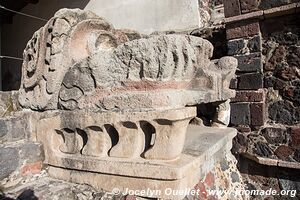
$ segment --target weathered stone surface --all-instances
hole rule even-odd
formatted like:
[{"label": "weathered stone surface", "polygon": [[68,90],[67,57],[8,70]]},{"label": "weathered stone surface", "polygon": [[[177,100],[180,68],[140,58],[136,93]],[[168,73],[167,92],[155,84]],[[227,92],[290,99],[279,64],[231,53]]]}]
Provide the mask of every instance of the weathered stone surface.
[{"label": "weathered stone surface", "polygon": [[[125,30],[117,30],[103,19],[89,12],[64,9],[57,12],[44,27],[37,31],[27,45],[25,50],[19,101],[24,109],[30,109],[33,117],[32,137],[43,144],[45,155],[45,163],[51,165],[50,172],[52,176],[72,181],[90,184],[97,188],[103,187],[109,190],[116,186],[122,189],[129,184],[130,189],[155,188],[175,188],[193,187],[198,179],[210,169],[214,162],[227,155],[231,146],[231,140],[236,130],[225,128],[229,123],[230,108],[228,99],[234,96],[235,92],[229,89],[230,82],[234,75],[238,63],[234,57],[223,57],[217,60],[211,60],[213,52],[212,44],[204,39],[188,35],[166,34],[155,34],[141,38],[137,33],[132,34]],[[26,158],[20,173],[26,175],[41,171],[43,155],[40,145],[26,144],[20,151],[21,158]],[[192,127],[192,132],[188,126],[189,122],[196,116],[196,106],[202,103],[211,103],[217,107],[211,126],[223,128]],[[206,162],[208,156],[202,152],[215,155],[213,160]],[[32,151],[36,152],[27,156]]]},{"label": "weathered stone surface", "polygon": [[[275,49],[271,50],[274,51],[273,53],[269,52],[266,58],[266,62],[267,61],[264,68],[266,70],[274,70],[277,66],[278,65],[284,60],[286,53],[285,47],[284,46],[280,46]],[[271,51],[270,49],[269,51]]]},{"label": "weathered stone surface", "polygon": [[241,14],[240,5],[240,4],[239,0],[226,0],[228,1],[224,1],[224,5],[225,17],[229,17],[239,15]]},{"label": "weathered stone surface", "polygon": [[263,88],[263,75],[260,73],[249,73],[245,74],[241,74],[238,78],[238,89],[248,90],[251,89],[258,89]]},{"label": "weathered stone surface", "polygon": [[264,86],[268,88],[272,88],[271,87],[277,90],[282,90],[287,86],[289,85],[284,81],[280,79],[273,76],[266,75],[264,78]]},{"label": "weathered stone surface", "polygon": [[299,109],[295,108],[290,102],[286,101],[278,101],[269,105],[268,110],[270,119],[274,120],[276,122],[284,124],[288,124],[290,125],[299,123],[300,119],[299,113]]},{"label": "weathered stone surface", "polygon": [[20,148],[20,153],[19,151],[20,157],[20,159],[25,160],[26,160],[26,163],[35,163],[35,162],[44,160],[44,154],[42,146],[40,143],[30,142],[25,142]]},{"label": "weathered stone surface", "polygon": [[[57,113],[56,117],[41,119],[38,125],[37,132],[38,140],[43,143],[46,153],[53,149],[62,153],[76,155],[95,156],[125,158],[138,158],[142,156],[147,159],[164,160],[172,160],[179,157],[183,148],[187,125],[192,118],[196,116],[196,108],[192,107],[177,110],[137,112],[130,111],[124,112],[109,112],[101,113],[82,111],[70,112],[66,111]],[[53,143],[49,142],[49,140],[53,140]],[[52,144],[56,144],[54,147]]]},{"label": "weathered stone surface", "polygon": [[232,151],[234,155],[242,154],[246,152],[247,150],[249,140],[248,139],[246,135],[248,133],[242,133],[245,132],[251,132],[251,130],[249,127],[250,131],[246,130],[248,131],[243,131],[243,132],[238,129],[238,133],[236,137],[233,140],[233,146]]},{"label": "weathered stone surface", "polygon": [[261,72],[263,67],[262,62],[261,54],[259,53],[253,53],[253,54],[237,56],[234,57],[237,58],[238,62],[238,66],[237,70],[243,72]]},{"label": "weathered stone surface", "polygon": [[241,5],[241,11],[242,13],[246,13],[258,10],[258,8],[260,1],[258,0],[242,0],[240,5]]},{"label": "weathered stone surface", "polygon": [[266,120],[266,103],[262,102],[260,103],[252,103],[250,104],[251,120],[251,125],[256,126],[263,126],[265,124]]},{"label": "weathered stone surface", "polygon": [[249,125],[250,123],[250,118],[251,120],[250,113],[250,108],[248,103],[232,103],[231,106],[231,118],[230,122],[235,125]]},{"label": "weathered stone surface", "polygon": [[8,130],[7,125],[4,120],[0,120],[0,139],[1,141],[4,136],[8,134]]},{"label": "weathered stone surface", "polygon": [[[224,153],[232,147],[227,143],[236,135],[234,129],[218,129],[196,126],[189,126],[183,153],[179,159],[166,162],[160,162],[156,160],[144,160],[139,159],[132,161],[134,165],[123,159],[117,159],[109,161],[105,158],[89,157],[78,155],[74,157],[66,156],[54,156],[48,148],[48,155],[45,162],[57,167],[50,167],[50,174],[54,177],[80,183],[87,183],[93,185],[94,187],[103,189],[110,191],[114,188],[118,187],[121,191],[125,188],[137,189],[148,188],[152,189],[157,188],[162,189],[169,188],[180,189],[194,187],[199,180],[200,174],[207,174],[214,165],[212,163],[202,168],[199,175],[199,166],[209,162],[209,160],[213,162],[224,160]],[[215,160],[211,160],[211,156],[207,157],[204,152],[215,155],[218,152],[223,152],[218,156],[214,156]],[[77,170],[68,170],[59,167],[68,165]],[[81,171],[82,167],[90,167],[87,172]],[[172,198],[180,199],[180,197],[173,196]],[[199,144],[200,138],[204,143]],[[117,174],[115,175],[107,175],[107,169],[109,174]],[[189,159],[192,157],[197,159]],[[190,165],[191,160],[193,165]],[[193,169],[198,169],[197,172]],[[189,173],[192,171],[196,173]],[[151,179],[144,179],[148,177]],[[87,163],[93,163],[92,165]],[[147,170],[144,170],[146,166]]]},{"label": "weathered stone surface", "polygon": [[11,147],[0,147],[0,180],[8,176],[18,168],[19,164],[19,157],[18,150]]},{"label": "weathered stone surface", "polygon": [[278,147],[275,151],[276,152],[274,152],[277,157],[283,160],[290,161],[290,155],[291,157],[294,152],[294,151],[291,147],[284,145],[282,145]]},{"label": "weathered stone surface", "polygon": [[300,149],[300,127],[292,127],[291,130],[291,146],[295,148]]},{"label": "weathered stone surface", "polygon": [[240,182],[240,177],[238,173],[234,172],[231,174],[231,178],[233,182]]},{"label": "weathered stone surface", "polygon": [[297,0],[262,0],[259,5],[259,8],[262,9],[267,9],[280,6],[288,4],[293,2],[297,2]]},{"label": "weathered stone surface", "polygon": [[[81,11],[67,10],[61,10],[44,27],[37,31],[25,50],[24,56],[22,85],[19,99],[22,107],[38,110],[64,109],[68,110],[81,109],[107,110],[118,109],[142,109],[182,107],[202,102],[223,101],[234,95],[233,91],[227,89],[229,82],[233,76],[236,65],[236,59],[229,57],[225,57],[213,62],[209,61],[212,55],[213,47],[208,41],[197,37],[173,34],[169,35],[154,35],[150,37],[129,41],[125,33],[120,30],[116,31],[112,26],[102,19],[92,14]],[[72,25],[63,18],[71,18]],[[60,37],[63,33],[70,37]],[[216,82],[221,79],[222,85]],[[53,52],[48,56],[47,51]],[[157,103],[158,95],[161,100]],[[56,48],[55,43],[60,44]],[[196,90],[201,91],[201,95]],[[203,94],[206,90],[207,94]]]},{"label": "weathered stone surface", "polygon": [[236,77],[232,79],[231,79],[229,87],[231,89],[237,89],[237,87],[238,81]]},{"label": "weathered stone surface", "polygon": [[243,133],[244,132],[251,132],[251,127],[250,129],[249,125],[237,125],[239,126],[235,127],[238,131]]},{"label": "weathered stone surface", "polygon": [[247,91],[237,91],[235,97],[231,99],[231,102],[257,102],[264,101],[265,99],[265,92],[264,90],[252,91],[254,90],[251,90]]},{"label": "weathered stone surface", "polygon": [[300,162],[300,150],[298,149],[296,149],[294,153],[294,157],[293,158],[298,162]]},{"label": "weathered stone surface", "polygon": [[236,55],[246,53],[247,51],[246,46],[247,48],[246,41],[243,39],[237,39],[233,40],[229,40],[227,44],[228,48],[228,55]]},{"label": "weathered stone surface", "polygon": [[[279,179],[279,184],[281,189],[283,190],[298,191],[300,187],[300,185],[298,181],[292,181],[294,180],[290,178],[292,177],[283,177]],[[294,197],[298,198],[299,195],[295,195]]]},{"label": "weathered stone surface", "polygon": [[218,104],[216,107],[216,113],[212,121],[212,127],[227,127],[229,125],[230,119],[230,111],[231,113],[230,104],[230,100],[227,100],[227,101],[219,103]]},{"label": "weathered stone surface", "polygon": [[259,142],[254,144],[255,145],[255,149],[254,150],[257,155],[265,157],[271,157],[273,155],[273,151],[271,149],[266,143],[262,142]]},{"label": "weathered stone surface", "polygon": [[[44,170],[39,174],[26,177],[22,180],[22,184],[8,188],[4,187],[4,192],[1,197],[16,199],[36,199],[51,200],[55,199],[74,200],[91,200],[93,199],[98,200],[102,199],[104,200],[108,199],[123,200],[145,200],[150,198],[144,198],[140,195],[129,190],[125,191],[120,190],[106,191],[102,189],[98,189],[86,184],[78,184],[55,179],[50,177]],[[213,165],[209,167],[204,175],[199,178],[198,183],[188,189],[193,189],[195,193],[187,191],[188,195],[183,199],[186,200],[199,199],[204,194],[201,192],[205,191],[208,199],[224,199],[244,200],[248,198],[247,196],[237,195],[233,198],[229,195],[221,195],[210,196],[207,191],[214,189],[217,190],[242,190],[244,193],[243,182],[236,166],[236,159],[232,156],[227,155],[218,160],[216,160]],[[239,175],[240,182],[233,183],[231,177],[235,172]],[[156,188],[156,190],[161,191],[161,193],[167,193],[161,188]],[[169,194],[167,199],[173,199]],[[226,165],[226,168],[222,168],[222,165]],[[209,184],[213,181],[214,184]]]},{"label": "weathered stone surface", "polygon": [[263,136],[264,136],[269,143],[274,144],[283,144],[287,142],[287,132],[286,128],[266,127],[261,131]]},{"label": "weathered stone surface", "polygon": [[297,67],[283,66],[281,66],[280,72],[278,74],[281,79],[289,81],[297,79],[300,75],[299,76],[300,71]]},{"label": "weathered stone surface", "polygon": [[21,167],[20,172],[21,176],[26,176],[40,173],[42,169],[43,164],[42,161],[37,161],[39,162],[31,163],[27,163]]},{"label": "weathered stone surface", "polygon": [[286,99],[290,100],[292,102],[296,105],[300,105],[300,88],[299,86],[293,87],[295,86],[290,86],[283,89],[283,94],[284,94]]},{"label": "weathered stone surface", "polygon": [[0,151],[0,180],[6,177],[9,177],[13,179],[18,179],[23,176],[26,176],[30,174],[35,174],[40,172],[42,167],[42,162],[44,159],[44,154],[42,146],[40,143],[22,140],[17,142],[8,142],[1,144]]},{"label": "weathered stone surface", "polygon": [[290,67],[294,67],[299,68],[300,64],[300,47],[294,46],[290,46],[292,47],[288,48],[287,63],[288,63]]},{"label": "weathered stone surface", "polygon": [[29,138],[29,137],[31,133],[31,129],[29,120],[30,116],[28,114],[24,113],[19,116],[13,116],[5,118],[1,118],[0,121],[0,142],[9,142],[16,141],[24,139]]},{"label": "weathered stone surface", "polygon": [[252,21],[254,22],[241,22],[232,24],[228,24],[227,27],[228,27],[226,31],[227,38],[228,40],[233,39],[242,38],[256,35],[260,33],[260,27],[258,22]]},{"label": "weathered stone surface", "polygon": [[258,35],[253,37],[249,39],[248,38],[248,42],[247,46],[249,50],[250,53],[261,52],[262,50],[262,39],[261,35]]},{"label": "weathered stone surface", "polygon": [[20,109],[20,105],[18,103],[18,92],[16,91],[8,91],[4,92],[0,91],[0,117],[4,117],[9,116],[15,111],[17,111]]},{"label": "weathered stone surface", "polygon": [[240,39],[229,40],[227,44],[228,48],[228,55],[239,55],[251,53],[261,52],[262,50],[262,39],[260,35],[259,35],[252,37],[248,38],[244,38]]}]

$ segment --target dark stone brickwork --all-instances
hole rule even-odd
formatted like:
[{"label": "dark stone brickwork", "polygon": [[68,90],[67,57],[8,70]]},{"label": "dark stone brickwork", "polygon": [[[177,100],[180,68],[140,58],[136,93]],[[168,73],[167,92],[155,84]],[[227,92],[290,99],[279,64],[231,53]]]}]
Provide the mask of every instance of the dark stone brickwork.
[{"label": "dark stone brickwork", "polygon": [[[231,100],[232,110],[231,125],[237,128],[238,134],[234,141],[232,152],[239,156],[240,170],[244,173],[244,177],[248,186],[253,189],[266,187],[280,190],[285,189],[299,189],[299,180],[294,179],[296,174],[299,178],[299,169],[292,171],[293,166],[299,165],[300,159],[300,17],[299,12],[291,15],[292,11],[287,11],[279,14],[274,13],[266,19],[260,18],[249,20],[237,17],[236,19],[244,19],[226,24],[228,45],[228,54],[237,58],[238,62],[237,78],[232,81],[232,88],[237,89],[237,96]],[[291,0],[240,0],[240,13],[242,14],[269,9],[280,12],[283,10],[273,8],[291,3],[300,2]],[[257,163],[260,158],[264,159],[264,166]],[[235,16],[238,14],[228,13],[228,16]],[[269,169],[272,169],[273,175],[269,175]],[[256,162],[245,159],[245,157],[255,160]],[[283,166],[281,167],[269,167],[273,165]],[[273,198],[276,199],[282,199],[283,197]]]}]

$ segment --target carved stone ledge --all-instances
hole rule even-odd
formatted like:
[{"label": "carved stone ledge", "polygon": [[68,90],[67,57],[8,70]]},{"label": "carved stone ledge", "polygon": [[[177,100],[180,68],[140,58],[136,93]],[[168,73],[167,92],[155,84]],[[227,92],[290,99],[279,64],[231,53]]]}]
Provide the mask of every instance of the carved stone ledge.
[{"label": "carved stone ledge", "polygon": [[46,155],[46,162],[56,161],[56,155],[78,157],[92,157],[101,158],[105,157],[128,158],[137,158],[142,157],[146,159],[165,160],[170,160],[178,158],[182,152],[187,126],[190,120],[196,116],[196,109],[194,106],[175,110],[134,112],[133,111],[113,112],[66,111],[58,112],[56,116],[39,120],[37,128],[37,140],[44,144]]},{"label": "carved stone ledge", "polygon": [[[141,158],[132,159],[110,158],[104,158],[98,159],[91,157],[80,157],[56,155],[47,161],[50,165],[49,171],[50,175],[56,178],[78,183],[84,183],[89,184],[98,189],[103,189],[107,191],[111,191],[115,188],[119,188],[122,192],[127,188],[134,190],[143,190],[148,187],[151,190],[159,190],[163,191],[168,188],[175,190],[184,190],[188,188],[192,189],[198,182],[201,177],[213,168],[214,163],[222,160],[230,151],[232,143],[232,139],[236,134],[236,130],[231,128],[221,129],[189,125],[188,128],[182,155],[177,159],[171,161],[157,160],[148,160]],[[175,199],[181,199],[184,197],[178,195],[172,196],[167,196],[163,194],[161,196],[152,196],[156,198]]]}]

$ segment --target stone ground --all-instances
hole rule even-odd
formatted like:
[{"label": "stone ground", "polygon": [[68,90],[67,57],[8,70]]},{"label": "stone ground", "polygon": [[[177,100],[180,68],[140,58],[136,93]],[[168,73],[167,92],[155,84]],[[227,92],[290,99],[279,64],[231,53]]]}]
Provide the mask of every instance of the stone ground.
[{"label": "stone ground", "polygon": [[0,200],[55,200],[126,200],[133,199],[142,200],[142,198],[136,197],[138,198],[127,196],[116,195],[103,191],[97,191],[89,185],[81,185],[63,181],[55,179],[49,177],[44,169],[40,174],[33,175],[28,177],[17,184],[17,186],[13,186],[15,182],[7,182],[5,186],[10,185],[12,187],[4,189],[3,194],[0,194]]},{"label": "stone ground", "polygon": [[[2,188],[4,193],[0,195],[0,200],[145,200],[151,198],[143,198],[139,197],[118,195],[104,191],[98,191],[91,186],[71,183],[49,177],[46,168],[39,173],[20,178],[11,176],[0,181],[0,191],[2,186],[6,186]],[[233,156],[228,156],[220,163],[219,163],[196,185],[195,188],[200,190],[200,196],[186,196],[183,200],[229,200],[245,200],[250,199],[246,196],[235,196],[232,192],[224,196],[210,196],[207,192],[211,189],[223,190],[226,189],[230,191],[234,191],[243,188],[243,183],[236,167],[236,161]]]}]

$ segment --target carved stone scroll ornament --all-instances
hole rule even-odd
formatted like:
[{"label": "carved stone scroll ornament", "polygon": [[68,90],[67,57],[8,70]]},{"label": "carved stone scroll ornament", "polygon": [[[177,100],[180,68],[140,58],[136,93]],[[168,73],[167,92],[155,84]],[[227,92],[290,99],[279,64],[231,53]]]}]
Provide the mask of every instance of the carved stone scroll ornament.
[{"label": "carved stone scroll ornament", "polygon": [[24,59],[19,102],[23,107],[35,110],[49,110],[58,109],[69,110],[80,109],[103,110],[130,109],[171,109],[208,102],[223,101],[235,95],[233,91],[229,90],[228,86],[237,65],[236,59],[229,57],[222,58],[218,61],[209,61],[212,55],[213,47],[208,41],[201,38],[185,35],[159,35],[143,38],[137,33],[124,30],[116,30],[106,21],[89,12],[63,9],[57,13],[47,24],[34,34],[33,38],[29,41],[24,52]]},{"label": "carved stone scroll ornament", "polygon": [[[101,51],[109,51],[118,45],[129,40],[126,34],[120,31],[113,29],[111,25],[103,19],[88,11],[84,11],[77,9],[73,10],[63,9],[56,13],[54,17],[49,20],[46,25],[37,31],[27,45],[23,54],[24,60],[22,70],[22,77],[19,101],[23,107],[35,110],[52,110],[58,108],[58,99],[60,90],[63,86],[63,80],[66,74],[73,66],[83,62],[96,52]],[[134,38],[133,32],[129,32],[130,38]],[[77,94],[73,93],[70,98]],[[77,88],[85,90],[88,88]],[[136,38],[140,35],[136,33]],[[93,88],[95,87],[93,82]]]}]

